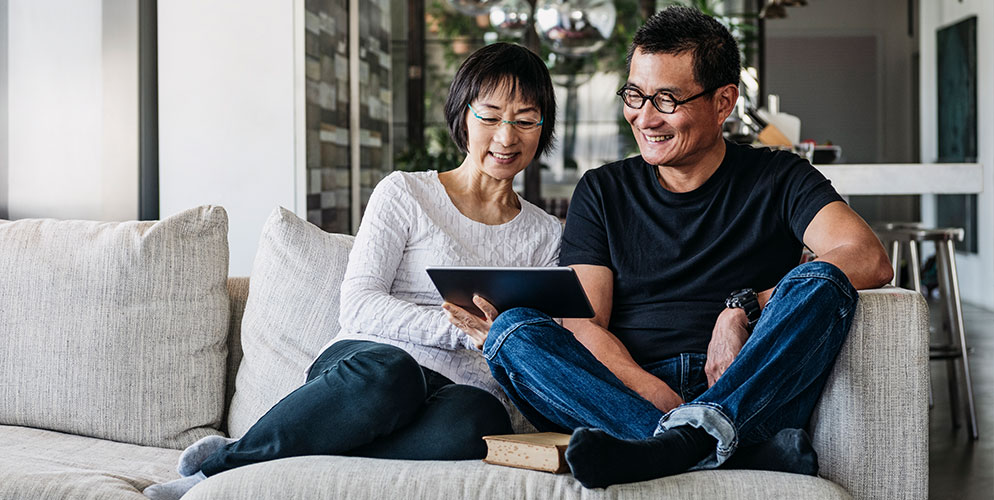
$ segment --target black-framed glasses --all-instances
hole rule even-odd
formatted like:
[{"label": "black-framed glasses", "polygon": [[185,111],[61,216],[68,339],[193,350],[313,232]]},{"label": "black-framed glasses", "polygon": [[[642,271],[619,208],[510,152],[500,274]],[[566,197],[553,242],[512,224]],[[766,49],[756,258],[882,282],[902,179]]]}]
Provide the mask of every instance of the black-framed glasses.
[{"label": "black-framed glasses", "polygon": [[636,87],[625,85],[616,94],[621,97],[626,106],[635,109],[642,109],[647,100],[651,101],[653,105],[660,113],[671,114],[675,112],[677,106],[685,104],[698,98],[713,92],[721,87],[711,88],[686,99],[680,100],[676,99],[671,93],[664,91],[659,91],[648,97]]},{"label": "black-framed glasses", "polygon": [[521,131],[531,131],[536,129],[544,123],[544,117],[537,121],[525,119],[512,121],[510,120],[505,120],[500,117],[486,116],[482,116],[469,104],[467,104],[473,115],[476,118],[484,125],[488,127],[495,128],[503,123],[507,123]]}]

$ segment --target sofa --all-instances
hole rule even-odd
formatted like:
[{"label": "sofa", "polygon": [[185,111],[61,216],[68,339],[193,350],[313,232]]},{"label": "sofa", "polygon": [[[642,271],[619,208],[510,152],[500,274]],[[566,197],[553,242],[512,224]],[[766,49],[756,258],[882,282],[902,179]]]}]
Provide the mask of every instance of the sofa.
[{"label": "sofa", "polygon": [[[352,237],[325,233],[288,211],[277,207],[264,226],[250,277],[228,277],[227,215],[221,207],[205,205],[155,222],[112,223],[45,220],[0,221],[0,499],[140,499],[146,486],[180,477],[174,470],[182,448],[211,433],[238,436],[277,401],[303,381],[305,370],[325,342],[337,333],[338,292]],[[404,461],[335,456],[306,456],[247,466],[210,477],[188,492],[187,499],[439,498],[626,499],[806,498],[911,499],[927,496],[927,308],[921,296],[900,288],[862,291],[851,331],[808,427],[821,463],[819,477],[746,470],[699,471],[651,481],[586,490],[570,476],[487,465],[479,461]],[[529,428],[517,417],[516,429]]]}]

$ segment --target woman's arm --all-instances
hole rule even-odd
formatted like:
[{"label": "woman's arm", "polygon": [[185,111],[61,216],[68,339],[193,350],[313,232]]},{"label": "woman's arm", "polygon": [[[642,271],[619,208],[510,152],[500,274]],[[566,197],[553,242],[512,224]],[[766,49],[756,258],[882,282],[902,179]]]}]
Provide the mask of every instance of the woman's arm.
[{"label": "woman's arm", "polygon": [[402,263],[410,236],[417,230],[416,217],[420,210],[400,174],[394,174],[381,181],[371,196],[352,250],[341,289],[340,320],[342,330],[446,349],[465,348],[472,344],[459,330],[449,323],[446,313],[439,306],[423,306],[391,296],[391,289],[397,272]]}]

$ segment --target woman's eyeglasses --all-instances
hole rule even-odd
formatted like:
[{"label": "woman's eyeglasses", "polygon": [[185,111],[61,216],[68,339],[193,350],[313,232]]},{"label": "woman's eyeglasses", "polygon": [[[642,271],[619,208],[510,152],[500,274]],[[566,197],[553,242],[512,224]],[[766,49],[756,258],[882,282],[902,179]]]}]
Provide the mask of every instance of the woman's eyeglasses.
[{"label": "woman's eyeglasses", "polygon": [[544,121],[544,117],[538,121],[525,119],[514,120],[514,121],[501,119],[501,117],[497,117],[481,115],[469,104],[467,104],[473,115],[476,118],[485,126],[495,128],[504,123],[509,124],[521,131],[531,131],[540,127]]}]

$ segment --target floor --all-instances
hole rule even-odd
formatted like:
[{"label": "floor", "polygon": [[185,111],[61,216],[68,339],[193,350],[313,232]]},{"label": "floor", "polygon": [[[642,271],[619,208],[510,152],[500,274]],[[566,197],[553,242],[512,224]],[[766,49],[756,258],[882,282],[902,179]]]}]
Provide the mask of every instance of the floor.
[{"label": "floor", "polygon": [[[951,418],[945,362],[935,361],[931,362],[932,382],[935,405],[930,412],[930,499],[983,500],[994,500],[994,312],[963,304],[968,343],[972,350],[969,357],[978,421],[980,440],[971,441],[964,411],[960,415],[961,426],[954,429]],[[929,304],[935,312],[935,304]]]}]

